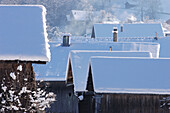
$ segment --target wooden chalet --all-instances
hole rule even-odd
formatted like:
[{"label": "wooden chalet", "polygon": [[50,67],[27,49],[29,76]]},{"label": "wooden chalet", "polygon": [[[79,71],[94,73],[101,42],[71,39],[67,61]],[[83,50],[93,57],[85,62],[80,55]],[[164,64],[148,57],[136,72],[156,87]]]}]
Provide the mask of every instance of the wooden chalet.
[{"label": "wooden chalet", "polygon": [[[69,113],[67,112],[74,113],[78,113],[80,109],[79,104],[80,100],[78,97],[82,95],[82,92],[84,92],[86,88],[85,88],[88,66],[89,58],[92,56],[112,56],[118,57],[122,56],[127,57],[152,57],[156,58],[159,51],[158,46],[159,48],[159,44],[155,43],[139,43],[141,42],[133,43],[106,43],[75,43],[71,40],[72,43],[68,46],[63,46],[63,44],[59,44],[52,42],[50,44],[52,56],[51,62],[47,63],[47,65],[34,65],[34,68],[36,76],[36,81],[42,80],[45,81],[45,82],[48,87],[48,89],[56,94],[56,101],[52,104],[50,109],[47,110],[47,112],[58,112]],[[110,51],[110,47],[112,47],[112,51]],[[75,95],[78,94],[79,96]],[[79,92],[81,93],[76,93]]]},{"label": "wooden chalet", "polygon": [[[50,53],[47,36],[46,29],[46,21],[45,23],[46,10],[43,6],[39,6],[27,5],[28,6],[20,5],[0,5],[0,60],[0,81],[1,87],[0,92],[3,92],[2,85],[3,84],[6,88],[7,86],[7,91],[13,89],[17,94],[22,90],[23,86],[27,88],[27,90],[35,91],[36,87],[35,77],[34,70],[32,64],[46,64],[46,62],[50,61]],[[27,108],[30,104],[28,100],[28,98],[20,98],[23,107]],[[0,97],[1,102],[3,97]],[[5,110],[5,112],[9,112],[9,111]],[[14,112],[15,111],[10,111],[10,112]],[[0,108],[2,107],[0,104]],[[23,111],[19,111],[17,112],[21,112]]]},{"label": "wooden chalet", "polygon": [[[100,95],[97,97],[94,91],[93,83],[92,79],[91,68],[89,68],[89,75],[90,77],[87,76],[87,71],[89,66],[88,62],[89,62],[90,57],[95,56],[101,56],[120,57],[137,57],[150,58],[153,56],[151,55],[150,57],[149,53],[145,52],[139,52],[117,51],[98,51],[80,50],[74,50],[70,52],[67,68],[67,76],[66,74],[67,81],[66,79],[67,84],[75,86],[74,87],[74,91],[79,99],[78,104],[79,113],[91,113],[95,112],[95,108],[94,97],[98,98]],[[82,97],[83,97],[83,99],[79,98]],[[87,88],[86,86],[87,83]],[[105,113],[104,111],[103,113]],[[86,82],[87,81],[89,82]]]},{"label": "wooden chalet", "polygon": [[[169,69],[170,59],[157,59],[129,58],[93,57],[91,60],[89,67],[88,76],[86,87],[86,93],[84,93],[84,100],[82,100],[81,105],[82,109],[89,108],[89,112],[94,113],[132,113],[169,113],[170,111],[167,107],[161,108],[161,100],[165,97],[170,96],[170,92],[169,73]],[[86,103],[92,103],[90,104],[84,104]],[[82,113],[86,113],[83,110]],[[90,98],[89,96],[90,93]]]}]

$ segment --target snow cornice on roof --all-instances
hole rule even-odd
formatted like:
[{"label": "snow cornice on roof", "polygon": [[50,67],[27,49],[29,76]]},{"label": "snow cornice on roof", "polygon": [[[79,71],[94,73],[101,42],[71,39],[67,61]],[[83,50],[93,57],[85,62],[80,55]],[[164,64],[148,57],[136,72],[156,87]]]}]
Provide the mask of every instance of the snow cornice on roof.
[{"label": "snow cornice on roof", "polygon": [[1,10],[0,11],[0,15],[4,15],[0,17],[0,41],[1,39],[0,46],[0,61],[19,61],[28,62],[41,63],[45,63],[50,61],[50,56],[51,56],[47,37],[48,35],[46,29],[47,28],[46,23],[46,9],[44,6],[40,5],[0,5]]},{"label": "snow cornice on roof", "polygon": [[144,94],[170,94],[170,89],[169,84],[170,86],[169,79],[169,75],[170,71],[168,67],[170,66],[170,58],[143,58],[137,57],[139,58],[131,57],[110,57],[104,56],[106,57],[98,56],[93,56],[95,57],[91,57],[91,60],[89,68],[91,68],[92,71],[91,71],[93,82],[95,92],[100,93],[123,93]]}]

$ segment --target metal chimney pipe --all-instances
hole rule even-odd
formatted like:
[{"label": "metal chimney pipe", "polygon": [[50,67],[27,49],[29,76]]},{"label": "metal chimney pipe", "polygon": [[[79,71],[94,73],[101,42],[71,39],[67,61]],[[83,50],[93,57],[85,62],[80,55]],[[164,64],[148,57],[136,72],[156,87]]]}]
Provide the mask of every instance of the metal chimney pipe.
[{"label": "metal chimney pipe", "polygon": [[117,42],[118,40],[118,28],[117,27],[113,27],[113,32],[112,30],[113,36],[113,42]]},{"label": "metal chimney pipe", "polygon": [[63,37],[63,46],[69,47],[70,45],[70,38],[71,34],[64,34]]},{"label": "metal chimney pipe", "polygon": [[123,25],[121,25],[121,32],[123,32]]}]

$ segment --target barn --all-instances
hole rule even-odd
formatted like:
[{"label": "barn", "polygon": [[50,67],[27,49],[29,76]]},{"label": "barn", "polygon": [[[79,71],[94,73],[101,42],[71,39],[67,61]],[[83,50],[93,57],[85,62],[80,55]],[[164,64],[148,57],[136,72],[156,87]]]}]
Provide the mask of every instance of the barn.
[{"label": "barn", "polygon": [[[30,5],[32,6],[14,5],[0,5],[0,15],[4,16],[0,16],[0,32],[1,30],[0,37],[0,74],[1,74],[0,78],[1,90],[0,88],[1,95],[0,100],[1,102],[6,99],[5,95],[2,95],[2,92],[8,92],[13,91],[18,94],[22,90],[29,90],[34,91],[36,88],[35,76],[34,71],[32,64],[45,64],[50,61],[50,53],[47,36],[46,27],[46,11],[45,7],[37,5],[38,6]],[[30,104],[27,98],[20,98],[21,103],[23,107],[27,108],[31,105]],[[0,105],[0,109],[4,106],[8,106],[9,102],[5,102]],[[17,110],[17,107],[12,107],[10,112],[14,112],[14,110]],[[4,112],[9,112],[6,108]]]}]

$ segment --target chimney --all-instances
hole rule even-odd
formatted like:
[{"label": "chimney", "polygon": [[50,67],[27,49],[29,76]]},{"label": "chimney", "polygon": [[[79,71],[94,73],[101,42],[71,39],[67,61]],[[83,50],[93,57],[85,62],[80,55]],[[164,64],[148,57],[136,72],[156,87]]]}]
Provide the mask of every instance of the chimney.
[{"label": "chimney", "polygon": [[121,24],[121,32],[123,32],[123,24]]},{"label": "chimney", "polygon": [[118,28],[117,27],[113,27],[113,32],[112,30],[113,36],[113,42],[117,42],[118,38]]},{"label": "chimney", "polygon": [[155,32],[155,36],[154,39],[157,40],[158,40],[157,33],[158,32]]},{"label": "chimney", "polygon": [[112,51],[112,46],[111,47],[110,45],[109,50]]},{"label": "chimney", "polygon": [[64,34],[63,37],[63,46],[68,47],[70,46],[70,38],[71,34]]}]

